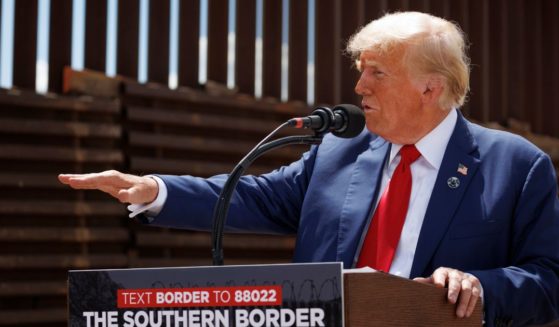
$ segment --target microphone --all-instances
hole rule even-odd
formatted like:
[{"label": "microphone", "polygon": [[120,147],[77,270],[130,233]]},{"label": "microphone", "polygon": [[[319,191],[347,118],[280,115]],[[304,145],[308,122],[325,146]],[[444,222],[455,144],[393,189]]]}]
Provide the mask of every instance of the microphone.
[{"label": "microphone", "polygon": [[289,125],[297,128],[310,128],[314,130],[318,133],[322,133],[331,132],[336,136],[344,138],[351,138],[357,136],[363,129],[365,125],[365,119],[363,111],[355,105],[347,104],[340,104],[331,109],[327,107],[317,107],[309,116],[292,118],[288,122]]}]

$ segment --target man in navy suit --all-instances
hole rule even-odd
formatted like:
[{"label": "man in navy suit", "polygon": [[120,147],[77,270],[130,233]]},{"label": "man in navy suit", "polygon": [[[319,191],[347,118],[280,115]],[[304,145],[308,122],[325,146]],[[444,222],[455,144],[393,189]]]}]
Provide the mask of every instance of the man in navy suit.
[{"label": "man in navy suit", "polygon": [[[448,21],[421,13],[406,12],[387,15],[367,25],[351,38],[348,49],[361,73],[355,89],[362,99],[367,129],[354,139],[340,139],[328,134],[320,145],[313,147],[298,161],[265,175],[242,177],[232,201],[227,226],[229,231],[298,234],[294,258],[296,262],[341,261],[346,268],[377,264],[375,258],[384,256],[388,251],[371,250],[385,234],[382,219],[388,219],[387,228],[393,228],[396,214],[382,216],[395,208],[401,212],[401,221],[386,269],[389,273],[448,288],[448,301],[457,304],[457,317],[470,316],[477,301],[483,299],[486,325],[520,325],[542,323],[557,319],[559,306],[559,204],[555,172],[549,157],[526,140],[508,133],[487,129],[467,121],[457,110],[463,103],[469,87],[469,71],[463,36],[460,30]],[[79,189],[100,189],[127,203],[132,203],[132,214],[153,225],[203,230],[210,229],[213,206],[227,176],[221,175],[206,179],[189,176],[136,176],[110,171],[96,174],[58,176],[62,182]],[[413,159],[408,159],[408,151],[415,153]]]}]

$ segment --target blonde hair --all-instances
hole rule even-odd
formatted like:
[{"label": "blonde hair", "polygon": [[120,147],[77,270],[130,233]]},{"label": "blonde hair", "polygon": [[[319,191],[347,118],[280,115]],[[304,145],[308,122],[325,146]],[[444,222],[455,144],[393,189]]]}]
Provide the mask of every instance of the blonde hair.
[{"label": "blonde hair", "polygon": [[447,109],[460,107],[464,104],[469,87],[469,59],[466,53],[466,47],[463,33],[458,26],[444,19],[420,12],[398,12],[388,14],[371,22],[350,38],[347,48],[348,53],[357,60],[363,51],[373,50],[385,55],[397,47],[405,47],[404,63],[415,77],[426,74],[437,74],[443,78],[445,87],[439,101],[440,106]]}]

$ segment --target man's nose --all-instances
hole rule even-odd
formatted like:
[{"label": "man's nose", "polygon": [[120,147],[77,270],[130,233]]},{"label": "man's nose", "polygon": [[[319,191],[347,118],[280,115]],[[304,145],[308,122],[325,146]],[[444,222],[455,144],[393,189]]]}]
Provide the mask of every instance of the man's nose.
[{"label": "man's nose", "polygon": [[354,89],[356,94],[363,96],[372,94],[371,85],[367,82],[363,72],[358,80]]}]

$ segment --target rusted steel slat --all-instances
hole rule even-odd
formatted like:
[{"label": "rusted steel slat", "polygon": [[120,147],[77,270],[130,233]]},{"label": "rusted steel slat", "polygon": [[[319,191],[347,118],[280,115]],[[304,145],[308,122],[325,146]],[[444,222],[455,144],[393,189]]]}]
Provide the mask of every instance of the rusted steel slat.
[{"label": "rusted steel slat", "polygon": [[51,308],[49,309],[16,310],[0,310],[0,315],[2,318],[0,321],[0,325],[21,325],[53,323],[63,323],[67,321],[67,309],[63,308],[58,309],[56,308]]},{"label": "rusted steel slat", "polygon": [[70,65],[71,47],[71,43],[72,9],[72,0],[52,0],[50,3],[51,6],[50,11],[51,16],[50,19],[51,27],[50,25],[49,48],[49,91],[57,93],[61,93],[62,89],[63,71],[64,67]]},{"label": "rusted steel slat", "polygon": [[315,103],[320,104],[336,104],[339,100],[339,80],[336,79],[339,75],[341,57],[341,46],[338,37],[340,35],[336,21],[341,13],[336,11],[335,5],[337,0],[322,0],[320,5],[316,7],[315,60]]},{"label": "rusted steel slat", "polygon": [[121,151],[117,150],[96,150],[98,149],[67,148],[56,146],[46,146],[3,144],[0,147],[0,158],[7,160],[33,160],[45,162],[68,162],[91,163],[122,163],[124,159]]},{"label": "rusted steel slat", "polygon": [[507,75],[507,67],[509,59],[507,48],[507,43],[508,39],[506,26],[508,18],[507,11],[508,1],[504,0],[495,0],[489,2],[488,6],[489,12],[489,31],[487,32],[489,39],[489,47],[490,55],[489,66],[483,69],[489,69],[490,74],[489,93],[491,96],[490,100],[489,121],[502,121],[509,116],[508,96],[506,87]]},{"label": "rusted steel slat", "polygon": [[[131,131],[129,134],[129,145],[136,147],[154,147],[160,149],[170,149],[215,155],[233,156],[239,157],[247,153],[256,145],[256,141],[251,141],[253,142],[214,137],[214,138],[193,136],[171,135],[164,135]],[[293,147],[284,147],[273,151],[265,155],[270,158],[285,160],[296,160],[300,155],[301,150]]]},{"label": "rusted steel slat", "polygon": [[0,118],[0,132],[4,133],[17,134],[53,135],[67,136],[84,138],[87,137],[119,139],[122,131],[120,126],[115,124],[105,124],[80,122],[55,121],[27,119],[4,119]]},{"label": "rusted steel slat", "polygon": [[10,187],[21,188],[62,188],[66,187],[58,181],[56,175],[52,174],[29,173],[3,172],[0,175],[0,187],[4,187],[6,188]]},{"label": "rusted steel slat", "polygon": [[115,98],[120,96],[121,84],[121,78],[113,78],[106,76],[104,72],[99,72],[90,70],[76,71],[67,66],[64,70],[63,91],[64,95],[68,93],[82,95],[87,95],[95,97],[108,98]]},{"label": "rusted steel slat", "polygon": [[[207,177],[230,172],[234,166],[233,161],[231,164],[217,163],[214,161],[209,161],[178,159],[152,158],[144,157],[132,157],[130,160],[130,169],[134,172],[147,173],[156,172],[163,173],[186,174],[203,177]],[[253,165],[250,170],[251,174],[261,174],[270,172],[277,167],[269,166]],[[232,160],[240,159],[240,157]]]},{"label": "rusted steel slat", "polygon": [[175,110],[167,110],[163,109],[155,111],[149,108],[135,107],[129,107],[129,119],[133,121],[139,121],[157,123],[163,123],[173,125],[206,128],[211,128],[223,130],[231,130],[255,133],[265,133],[271,131],[278,124],[260,119],[228,117],[226,118],[222,115],[197,113],[179,112]]},{"label": "rusted steel slat", "polygon": [[45,96],[33,93],[22,92],[17,94],[11,94],[0,91],[0,113],[4,108],[15,107],[28,107],[37,110],[61,110],[81,112],[93,112],[101,114],[119,114],[121,109],[119,100],[85,98],[81,99],[73,97],[49,96]]},{"label": "rusted steel slat", "polygon": [[138,59],[139,47],[138,43],[139,33],[139,0],[118,0],[118,32],[117,69],[117,73],[123,76],[136,80],[138,76]]},{"label": "rusted steel slat", "polygon": [[[389,0],[387,1],[385,0],[387,4],[386,3],[387,8],[386,11],[389,12],[404,11],[408,10],[409,6],[409,0]],[[414,0],[412,0],[413,3]]]},{"label": "rusted steel slat", "polygon": [[[360,97],[358,97],[354,91],[355,85],[359,77],[359,74],[355,67],[353,60],[349,55],[342,55],[340,52],[341,60],[340,68],[341,72],[341,81],[340,85],[341,89],[340,100],[341,103],[347,103],[360,104]],[[356,17],[362,17],[363,4],[363,0],[352,0],[348,1],[345,1],[341,9],[341,34],[344,41],[341,45],[344,51],[347,45],[345,42],[354,34],[363,23],[360,23]]]},{"label": "rusted steel slat", "polygon": [[263,45],[263,58],[262,95],[272,97],[279,98],[281,94],[281,65],[282,21],[281,17],[282,9],[282,0],[264,0]]},{"label": "rusted steel slat", "polygon": [[125,206],[117,202],[112,202],[90,201],[85,202],[77,201],[65,201],[43,200],[34,200],[33,205],[29,205],[29,202],[25,200],[20,201],[12,200],[0,200],[0,214],[23,215],[33,214],[34,215],[56,216],[77,215],[114,216],[120,216],[126,214]]},{"label": "rusted steel slat", "polygon": [[543,12],[541,0],[534,2],[526,3],[524,15],[526,19],[526,26],[530,26],[526,30],[526,42],[524,47],[529,51],[522,66],[525,67],[526,76],[530,82],[525,84],[527,97],[525,97],[525,102],[523,108],[531,126],[531,130],[536,133],[543,133],[543,120],[548,118],[542,116],[543,110],[544,84],[543,86],[544,75],[549,73],[544,65],[543,42],[544,44],[543,33]]},{"label": "rusted steel slat", "polygon": [[449,5],[450,1],[442,0],[429,0],[428,3],[428,12],[436,16],[437,16],[448,19],[449,17]]},{"label": "rusted steel slat", "polygon": [[124,82],[123,92],[126,97],[130,97],[157,100],[189,102],[195,105],[204,105],[204,111],[218,111],[231,110],[231,113],[244,112],[264,113],[277,115],[277,117],[283,117],[287,118],[296,115],[298,116],[310,111],[308,106],[294,103],[286,104],[274,104],[263,101],[258,101],[245,96],[233,97],[223,97],[212,96],[202,91],[188,89],[172,90],[153,85],[144,85],[133,82]]},{"label": "rusted steel slat", "polygon": [[149,27],[148,56],[148,81],[160,83],[164,85],[168,85],[169,75],[169,45],[170,23],[170,0],[159,0],[155,1],[150,1]]},{"label": "rusted steel slat", "polygon": [[[27,280],[22,282],[18,281],[8,282],[0,282],[0,298],[3,298],[13,296],[17,297],[26,296],[38,296],[65,295],[67,291],[67,281],[35,281]],[[0,315],[2,315],[2,311],[0,311]]]},{"label": "rusted steel slat", "polygon": [[485,122],[489,119],[486,113],[486,97],[489,101],[488,84],[483,71],[489,69],[488,64],[485,60],[487,59],[484,48],[484,38],[488,28],[484,16],[487,15],[483,0],[471,0],[468,4],[468,9],[470,13],[475,13],[475,15],[469,15],[469,25],[470,29],[467,32],[470,44],[471,69],[469,106],[465,110],[466,115],[476,120]]},{"label": "rusted steel slat", "polygon": [[542,77],[543,81],[543,88],[541,114],[543,120],[542,127],[542,132],[548,135],[559,136],[559,96],[557,95],[559,88],[559,78],[556,73],[559,73],[559,45],[557,44],[559,39],[559,25],[558,21],[559,5],[557,1],[545,0],[542,3],[542,31],[546,36],[542,43],[542,51],[543,57],[541,62],[545,64],[545,72]]},{"label": "rusted steel slat", "polygon": [[509,57],[508,68],[509,74],[509,78],[504,82],[507,88],[510,97],[509,102],[508,118],[512,118],[523,121],[527,121],[529,114],[525,106],[526,86],[525,88],[526,77],[526,67],[524,65],[526,56],[530,51],[526,45],[526,33],[525,26],[526,20],[524,10],[524,1],[513,1],[504,9],[508,11],[508,42],[506,51]]},{"label": "rusted steel slat", "polygon": [[200,11],[200,0],[183,0],[180,2],[179,43],[179,71],[178,73],[179,85],[183,86],[198,87],[199,57],[199,49],[200,19],[199,15]]},{"label": "rusted steel slat", "polygon": [[228,20],[228,0],[214,0],[209,1],[208,24],[208,62],[207,73],[208,80],[210,80],[225,84],[227,80],[227,50]]},{"label": "rusted steel slat", "polygon": [[289,88],[288,92],[290,100],[299,100],[306,103],[307,99],[307,72],[308,54],[307,45],[309,41],[308,34],[308,1],[290,1],[289,24]]},{"label": "rusted steel slat", "polygon": [[7,242],[51,242],[58,243],[81,242],[124,242],[129,240],[129,229],[116,227],[114,228],[92,228],[80,227],[76,228],[66,227],[62,228],[58,227],[47,228],[34,226],[36,227],[0,227],[0,240]]},{"label": "rusted steel slat", "polygon": [[0,255],[0,270],[9,269],[51,269],[55,268],[74,269],[84,269],[98,267],[102,267],[106,268],[111,267],[126,267],[128,263],[128,258],[124,255],[120,254],[106,255],[57,255],[51,255],[44,254],[40,255]]},{"label": "rusted steel slat", "polygon": [[240,92],[254,95],[255,75],[255,41],[256,34],[255,30],[256,18],[256,0],[237,0],[236,37],[236,52],[235,71],[236,85]]},{"label": "rusted steel slat", "polygon": [[15,1],[15,15],[14,38],[14,52],[13,75],[13,85],[17,87],[31,90],[35,90],[36,72],[36,55],[38,6],[38,0],[30,0],[26,1]]},{"label": "rusted steel slat", "polygon": [[134,172],[139,172],[150,173],[155,171],[163,173],[190,174],[190,175],[207,177],[218,174],[226,173],[231,171],[233,167],[233,163],[229,164],[218,163],[207,161],[180,159],[153,158],[143,157],[132,157],[130,160],[130,169]]},{"label": "rusted steel slat", "polygon": [[[186,247],[192,248],[207,247],[210,240],[210,235],[206,233],[189,233],[185,236],[185,232],[174,233],[151,231],[145,231],[136,233],[137,238],[137,242],[140,247],[177,247],[181,248]],[[245,235],[235,235],[229,234],[224,236],[224,245],[227,249],[266,250],[293,250],[295,243],[295,238],[292,236],[250,235],[250,238]]]},{"label": "rusted steel slat", "polygon": [[[200,258],[185,257],[183,258],[171,257],[167,258],[155,257],[144,257],[132,258],[130,266],[133,267],[166,267],[189,266],[206,266],[211,265],[210,255],[208,254]],[[278,257],[277,255],[264,257],[264,256],[256,258],[247,258],[245,253],[239,253],[236,258],[233,254],[228,252],[225,261],[226,265],[256,265],[280,263],[288,263],[292,262],[291,256],[291,252],[286,253],[285,257]],[[208,253],[210,253],[210,247],[208,246]]]},{"label": "rusted steel slat", "polygon": [[[378,18],[382,16],[383,16],[386,11],[386,0],[382,1],[369,1],[365,0],[364,3],[364,19],[365,23],[367,23],[374,19]],[[412,1],[412,3],[419,3],[420,1],[418,0],[416,1]]]},{"label": "rusted steel slat", "polygon": [[85,36],[85,41],[84,60],[85,68],[103,72],[105,71],[106,47],[107,12],[107,1],[86,1]]}]

